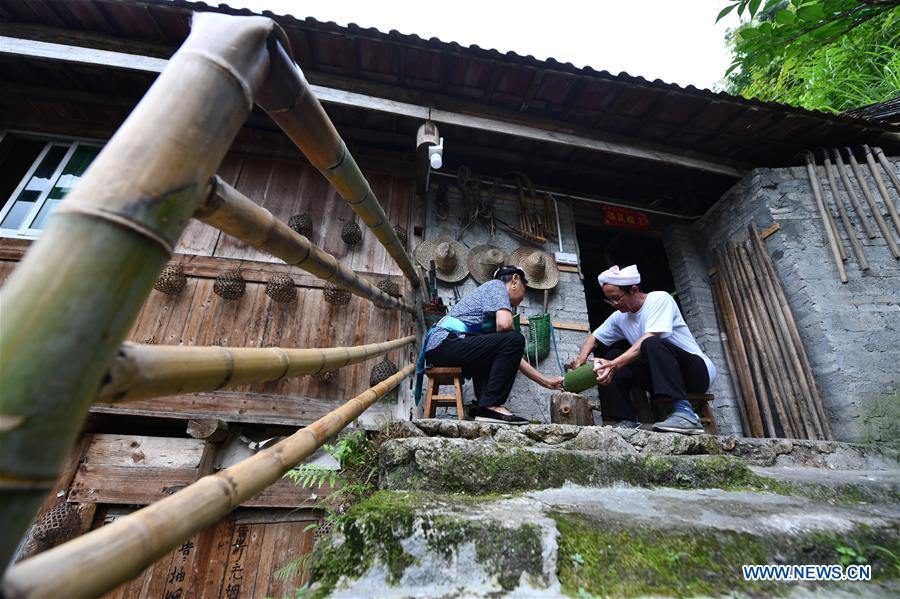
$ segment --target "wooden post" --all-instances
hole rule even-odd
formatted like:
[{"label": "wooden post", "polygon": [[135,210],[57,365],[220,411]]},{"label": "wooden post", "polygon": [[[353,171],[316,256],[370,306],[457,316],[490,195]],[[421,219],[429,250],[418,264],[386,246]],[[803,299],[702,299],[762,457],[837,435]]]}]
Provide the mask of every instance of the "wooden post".
[{"label": "wooden post", "polygon": [[224,421],[214,418],[208,419],[193,419],[189,420],[186,431],[189,436],[196,439],[204,439],[211,443],[217,443],[222,441],[228,436],[229,430],[228,424]]},{"label": "wooden post", "polygon": [[862,271],[869,270],[869,265],[862,247],[858,241],[855,229],[850,219],[840,195],[833,171],[833,167],[827,152],[823,150],[823,160],[827,179],[829,183],[829,187],[840,218],[846,232],[852,248]]},{"label": "wooden post", "polygon": [[833,158],[835,167],[851,202],[865,232],[869,239],[874,239],[876,235],[869,225],[868,220],[860,201],[852,186],[846,171],[846,168],[841,157],[840,152],[836,149],[831,149],[831,154]]},{"label": "wooden post", "polygon": [[589,426],[594,424],[592,407],[587,398],[582,395],[565,392],[551,394],[551,422],[557,424],[566,424],[582,426]]}]

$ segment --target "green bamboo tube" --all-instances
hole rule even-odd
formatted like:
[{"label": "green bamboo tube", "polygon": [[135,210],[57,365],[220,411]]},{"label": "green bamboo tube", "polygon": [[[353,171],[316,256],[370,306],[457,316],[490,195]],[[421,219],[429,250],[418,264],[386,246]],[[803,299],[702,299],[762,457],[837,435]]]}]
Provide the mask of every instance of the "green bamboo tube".
[{"label": "green bamboo tube", "polygon": [[401,269],[414,288],[419,286],[416,270],[377,198],[322,106],[312,91],[303,74],[290,55],[280,45],[273,49],[271,74],[256,101],[292,140],[309,160],[333,186],[370,229]]},{"label": "green bamboo tube", "polygon": [[103,375],[130,328],[140,308],[196,206],[196,202],[251,109],[255,92],[268,70],[267,42],[275,25],[270,19],[198,14],[191,35],[50,220],[49,225],[4,286],[0,300],[0,379],[3,383],[3,399],[0,417],[0,516],[5,532],[0,537],[0,563],[6,564],[52,484],[80,428]]},{"label": "green bamboo tube", "polygon": [[314,245],[305,237],[294,231],[285,223],[275,218],[271,212],[254,202],[217,176],[211,180],[209,195],[195,214],[196,218],[246,243],[269,253],[322,279],[334,282],[354,294],[388,307],[399,308],[414,313],[414,308],[385,293],[347,267],[341,264],[335,257]]},{"label": "green bamboo tube", "polygon": [[579,393],[593,387],[597,387],[597,376],[593,369],[593,361],[589,361],[578,368],[567,372],[564,378],[563,386],[566,391],[572,393]]},{"label": "green bamboo tube", "polygon": [[346,404],[273,446],[229,468],[203,478],[174,494],[112,523],[22,562],[9,569],[3,581],[3,596],[8,598],[31,597],[97,597],[130,579],[152,563],[278,480],[291,468],[316,451],[328,438],[342,430],[377,400],[414,372],[414,365],[410,364],[394,375],[350,400]]},{"label": "green bamboo tube", "polygon": [[120,402],[178,394],[211,391],[243,385],[265,383],[359,363],[392,350],[415,343],[415,336],[411,335],[397,340],[360,346],[311,349],[197,347],[146,345],[127,343],[123,345],[109,370],[105,384],[99,389],[98,400],[106,402]]}]

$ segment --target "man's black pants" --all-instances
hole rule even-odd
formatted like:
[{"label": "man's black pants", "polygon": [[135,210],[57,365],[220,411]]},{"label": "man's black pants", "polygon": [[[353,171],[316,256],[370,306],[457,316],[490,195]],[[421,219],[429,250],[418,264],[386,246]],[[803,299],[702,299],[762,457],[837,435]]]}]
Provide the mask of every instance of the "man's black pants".
[{"label": "man's black pants", "polygon": [[449,367],[454,366],[462,368],[464,378],[471,378],[479,406],[484,408],[502,405],[507,399],[511,391],[519,365],[524,353],[525,339],[518,331],[508,331],[459,337],[453,332],[437,347],[426,353],[426,362],[435,366]]},{"label": "man's black pants", "polygon": [[[709,385],[709,375],[705,363],[701,357],[690,353],[657,336],[645,338],[641,345],[640,357],[632,363],[617,370],[610,384],[598,387],[603,417],[608,420],[623,420],[638,421],[630,393],[632,386],[638,387],[655,397],[662,396],[674,400],[687,400],[687,393],[704,393]],[[610,361],[622,354],[625,350],[613,349],[608,351],[604,357]]]}]

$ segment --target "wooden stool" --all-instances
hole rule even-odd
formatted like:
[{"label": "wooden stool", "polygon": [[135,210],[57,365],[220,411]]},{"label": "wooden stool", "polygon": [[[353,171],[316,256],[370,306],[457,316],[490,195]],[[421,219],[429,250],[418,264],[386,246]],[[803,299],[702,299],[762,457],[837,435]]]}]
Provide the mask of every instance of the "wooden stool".
[{"label": "wooden stool", "polygon": [[[710,405],[714,399],[714,395],[710,394],[693,394],[689,393],[687,397],[693,408],[698,415],[703,426],[704,430],[707,434],[718,435],[718,431],[714,416]],[[658,402],[651,401],[654,418],[658,421],[662,420],[668,415],[662,405]]]},{"label": "wooden stool", "polygon": [[[437,406],[456,406],[458,420],[465,420],[465,411],[463,405],[463,399],[461,383],[462,369],[457,367],[434,367],[425,369],[425,374],[428,378],[428,386],[426,395],[425,418],[434,418]],[[453,385],[455,392],[451,395],[439,395],[440,385]]]}]

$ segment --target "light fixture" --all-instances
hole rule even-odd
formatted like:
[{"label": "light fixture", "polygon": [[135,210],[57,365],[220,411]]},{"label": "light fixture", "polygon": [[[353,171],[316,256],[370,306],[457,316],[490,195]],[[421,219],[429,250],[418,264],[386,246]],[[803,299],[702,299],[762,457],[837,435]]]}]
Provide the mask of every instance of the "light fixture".
[{"label": "light fixture", "polygon": [[439,144],[429,147],[429,161],[431,168],[436,170],[441,168],[443,163],[442,161],[443,147],[443,139],[441,136]]}]

